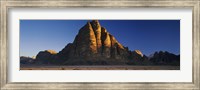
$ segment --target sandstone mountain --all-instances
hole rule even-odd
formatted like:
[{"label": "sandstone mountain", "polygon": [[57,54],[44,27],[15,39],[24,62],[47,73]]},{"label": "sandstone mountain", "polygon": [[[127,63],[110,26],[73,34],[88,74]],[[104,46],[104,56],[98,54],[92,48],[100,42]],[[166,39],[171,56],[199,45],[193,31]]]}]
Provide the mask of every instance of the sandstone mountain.
[{"label": "sandstone mountain", "polygon": [[132,51],[127,48],[129,47],[125,47],[117,41],[115,37],[106,30],[106,28],[101,26],[98,20],[94,20],[90,22],[89,21],[80,29],[73,42],[68,44],[59,52],[58,53],[52,50],[47,50],[39,52],[34,61],[35,64],[55,64],[74,65],[125,65],[127,64],[132,65],[136,63],[134,62],[140,62],[135,64],[152,64],[153,60],[150,61],[148,57],[142,54],[141,50],[136,50]]},{"label": "sandstone mountain", "polygon": [[[98,64],[125,64],[131,58],[130,55],[130,51],[118,42],[113,35],[110,34],[106,29],[107,28],[102,27],[98,21],[96,20],[91,21],[93,22],[87,22],[87,24],[82,27],[79,32],[77,36],[76,34],[75,41],[74,39],[73,43],[69,43],[65,48],[58,53],[56,58],[57,58],[66,64],[75,64],[80,63],[85,64],[89,63]],[[143,57],[139,55],[138,55],[138,57]]]}]

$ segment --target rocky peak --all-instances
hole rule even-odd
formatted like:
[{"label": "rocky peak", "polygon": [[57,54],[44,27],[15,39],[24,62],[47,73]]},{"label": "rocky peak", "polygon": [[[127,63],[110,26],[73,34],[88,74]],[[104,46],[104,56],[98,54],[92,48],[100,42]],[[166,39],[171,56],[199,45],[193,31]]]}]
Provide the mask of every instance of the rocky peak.
[{"label": "rocky peak", "polygon": [[176,55],[168,52],[166,51],[158,51],[160,52],[156,52],[152,55],[154,56],[150,58],[150,61],[154,62],[155,64],[162,65],[170,64],[171,65],[180,65],[180,55]]},{"label": "rocky peak", "polygon": [[141,56],[142,58],[143,56],[143,55],[141,51],[139,50],[134,50],[133,52]]},{"label": "rocky peak", "polygon": [[50,64],[53,59],[54,61],[54,58],[57,54],[57,52],[53,50],[44,50],[46,51],[41,51],[37,54],[35,62],[38,64]]},{"label": "rocky peak", "polygon": [[139,50],[135,50],[131,52],[130,57],[132,60],[143,60],[143,55],[141,51]]},{"label": "rocky peak", "polygon": [[[58,54],[62,56],[64,56],[60,54],[68,55],[67,56],[70,58],[72,58],[72,56],[76,56],[76,58],[81,58],[79,57],[90,59],[96,60],[95,59],[105,58],[116,59],[115,57],[118,57],[118,59],[121,59],[121,57],[125,57],[129,55],[124,55],[128,53],[128,50],[125,50],[123,45],[120,44],[115,38],[115,37],[108,32],[107,32],[106,28],[102,27],[101,26],[98,20],[94,20],[90,22],[89,22],[80,29],[79,32],[74,41],[70,47],[70,49],[64,49]],[[65,54],[64,53],[65,51]]]},{"label": "rocky peak", "polygon": [[103,33],[107,33],[107,32],[106,28],[102,27],[101,28],[101,32]]},{"label": "rocky peak", "polygon": [[53,50],[45,50],[45,52],[47,52],[51,54],[57,54],[57,52]]},{"label": "rocky peak", "polygon": [[94,30],[101,31],[101,26],[98,20],[93,20],[90,22]]},{"label": "rocky peak", "polygon": [[72,44],[73,44],[73,48],[71,48],[74,54],[76,54],[73,56],[82,57],[88,57],[93,56],[93,54],[97,53],[97,44],[95,35],[94,31],[90,22],[86,22],[88,23],[82,27],[79,31],[79,32],[74,41]]}]

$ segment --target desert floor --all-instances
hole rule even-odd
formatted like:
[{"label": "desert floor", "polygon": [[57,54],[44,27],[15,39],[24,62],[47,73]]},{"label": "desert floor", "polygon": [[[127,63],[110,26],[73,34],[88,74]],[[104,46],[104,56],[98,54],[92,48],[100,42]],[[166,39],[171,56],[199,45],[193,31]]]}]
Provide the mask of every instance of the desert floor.
[{"label": "desert floor", "polygon": [[180,70],[180,66],[127,66],[129,65],[123,66],[116,65],[108,66],[97,66],[99,65],[93,66],[47,66],[41,65],[39,66],[22,66],[21,65],[20,70]]}]

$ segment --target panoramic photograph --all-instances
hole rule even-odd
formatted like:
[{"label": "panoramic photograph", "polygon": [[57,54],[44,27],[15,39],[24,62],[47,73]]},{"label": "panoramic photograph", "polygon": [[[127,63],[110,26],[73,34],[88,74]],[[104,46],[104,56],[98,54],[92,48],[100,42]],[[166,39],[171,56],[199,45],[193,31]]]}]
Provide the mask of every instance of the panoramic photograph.
[{"label": "panoramic photograph", "polygon": [[20,20],[20,48],[19,46],[20,54],[20,70],[180,70],[180,20]]}]

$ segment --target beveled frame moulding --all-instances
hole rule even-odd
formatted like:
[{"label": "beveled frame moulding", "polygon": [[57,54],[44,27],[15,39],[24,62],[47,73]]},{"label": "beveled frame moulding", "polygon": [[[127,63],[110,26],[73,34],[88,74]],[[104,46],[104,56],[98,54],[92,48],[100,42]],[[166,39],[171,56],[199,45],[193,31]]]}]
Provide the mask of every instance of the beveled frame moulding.
[{"label": "beveled frame moulding", "polygon": [[[167,89],[171,90],[174,89],[178,89],[182,90],[185,89],[196,90],[200,90],[200,81],[199,77],[200,67],[200,60],[199,56],[200,52],[200,45],[199,47],[200,35],[199,37],[200,30],[199,25],[200,27],[200,22],[199,18],[200,14],[200,1],[198,0],[112,0],[98,0],[94,1],[90,0],[39,0],[0,0],[0,55],[0,86],[1,90],[19,89],[20,90],[25,89],[23,90],[36,89],[90,89],[151,89],[149,90],[158,89]],[[192,75],[193,75],[191,83],[187,83],[181,82],[180,83],[176,82],[171,83],[167,82],[160,83],[160,82],[152,82],[147,83],[143,82],[139,83],[135,82],[135,83],[126,82],[122,83],[117,82],[113,83],[105,82],[98,82],[100,83],[95,82],[73,83],[60,83],[56,82],[52,83],[48,82],[29,83],[21,82],[20,83],[8,82],[8,50],[9,46],[8,39],[8,21],[7,23],[8,15],[8,10],[11,8],[61,8],[78,7],[85,8],[89,7],[96,8],[116,8],[114,7],[122,8],[136,8],[140,7],[149,8],[155,7],[153,8],[192,8],[193,20],[193,26],[192,34],[193,32],[192,43],[192,48],[193,56],[192,54],[193,60],[193,71]]]}]

